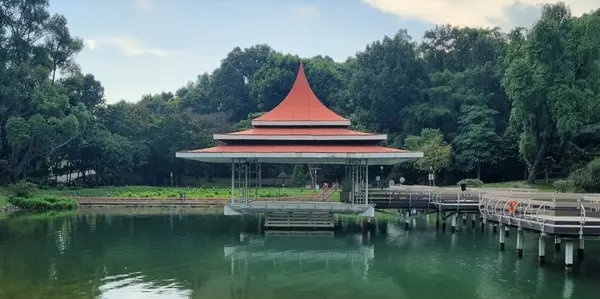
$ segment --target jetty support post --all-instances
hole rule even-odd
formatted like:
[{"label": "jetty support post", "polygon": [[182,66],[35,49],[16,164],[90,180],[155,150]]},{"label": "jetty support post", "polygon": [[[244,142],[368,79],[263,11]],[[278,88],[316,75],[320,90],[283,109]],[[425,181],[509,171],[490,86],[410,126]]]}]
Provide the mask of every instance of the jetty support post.
[{"label": "jetty support post", "polygon": [[585,243],[584,238],[582,235],[580,235],[579,240],[579,245],[578,249],[577,254],[578,259],[583,259],[584,255],[584,247]]},{"label": "jetty support post", "polygon": [[452,214],[452,228],[451,226],[452,232],[456,232],[457,228],[456,230],[457,222],[458,214],[454,214],[453,216]]},{"label": "jetty support post", "polygon": [[538,243],[538,251],[539,263],[540,265],[544,265],[545,263],[545,243],[544,239],[545,235],[544,233],[540,233]]},{"label": "jetty support post", "polygon": [[521,227],[519,226],[517,230],[517,252],[517,256],[520,258],[524,257],[523,256],[523,231]]},{"label": "jetty support post", "polygon": [[436,212],[436,229],[439,229],[440,225],[440,212],[439,208]]},{"label": "jetty support post", "polygon": [[463,223],[463,225],[467,225],[466,224],[467,215],[465,214],[464,213],[462,217]]},{"label": "jetty support post", "polygon": [[481,217],[481,231],[484,232],[486,228],[487,222],[487,220],[483,214]]},{"label": "jetty support post", "polygon": [[555,246],[555,250],[556,252],[560,252],[561,248],[561,239],[557,236],[555,236],[554,239]]},{"label": "jetty support post", "polygon": [[505,225],[504,227],[505,233],[505,237],[508,238],[510,233],[510,229],[509,225]]},{"label": "jetty support post", "polygon": [[[504,251],[505,249],[505,234],[501,233],[499,233],[499,239],[500,251]],[[499,226],[501,232],[504,228],[504,224],[500,223]]]},{"label": "jetty support post", "polygon": [[471,220],[472,228],[475,229],[476,225],[476,214],[472,214],[471,216]]},{"label": "jetty support post", "polygon": [[497,232],[498,226],[497,224],[493,224],[492,227],[492,232],[494,236]]},{"label": "jetty support post", "polygon": [[573,266],[573,260],[574,256],[573,247],[573,241],[571,240],[566,240],[565,245],[565,270],[567,271],[571,271]]}]

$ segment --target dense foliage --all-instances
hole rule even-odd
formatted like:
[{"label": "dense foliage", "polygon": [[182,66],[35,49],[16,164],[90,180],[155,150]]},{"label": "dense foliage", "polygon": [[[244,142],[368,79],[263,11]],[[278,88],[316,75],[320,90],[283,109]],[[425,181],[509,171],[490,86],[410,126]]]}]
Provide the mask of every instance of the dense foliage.
[{"label": "dense foliage", "polygon": [[77,202],[73,199],[61,197],[43,196],[34,196],[32,197],[13,197],[9,198],[8,202],[22,210],[29,211],[44,211],[73,210],[77,208]]},{"label": "dense foliage", "polygon": [[[599,154],[600,134],[600,10],[578,17],[571,16],[569,8],[562,4],[545,7],[541,19],[530,29],[518,28],[506,34],[495,28],[461,28],[445,25],[426,32],[420,43],[414,42],[404,30],[375,42],[342,63],[325,56],[303,58],[308,78],[317,96],[335,111],[350,118],[355,129],[388,133],[388,146],[421,150],[427,154],[426,158],[411,165],[401,165],[385,170],[384,176],[396,179],[403,175],[409,184],[427,180],[427,173],[433,170],[439,183],[454,184],[463,178],[476,178],[487,182],[527,179],[531,182],[541,178],[568,178],[573,172],[574,185],[586,191],[598,190],[598,181],[586,177],[595,172]],[[73,58],[84,47],[80,38],[70,36],[65,17],[49,14],[47,0],[0,0],[0,180],[5,183],[26,179],[45,184],[60,175],[93,170],[95,175],[83,178],[83,183],[108,185],[131,184],[170,185],[172,172],[175,185],[182,185],[184,177],[201,178],[228,177],[228,167],[191,162],[175,158],[175,151],[210,146],[212,133],[249,128],[249,119],[276,106],[291,88],[300,57],[278,52],[266,45],[232,49],[212,73],[204,73],[177,91],[145,96],[136,103],[105,104],[102,85],[93,75],[81,73]],[[342,168],[328,166],[321,170],[328,181],[339,179],[344,173]],[[263,167],[263,177],[274,177],[283,170],[277,165]]]}]

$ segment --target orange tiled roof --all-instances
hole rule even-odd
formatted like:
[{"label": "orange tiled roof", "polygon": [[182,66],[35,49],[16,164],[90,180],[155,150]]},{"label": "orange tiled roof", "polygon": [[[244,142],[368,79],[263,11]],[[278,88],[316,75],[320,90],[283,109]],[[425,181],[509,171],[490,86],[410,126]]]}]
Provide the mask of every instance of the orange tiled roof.
[{"label": "orange tiled roof", "polygon": [[220,146],[196,150],[186,151],[189,153],[398,153],[409,152],[404,150],[383,147],[374,145],[341,146],[331,145],[267,145],[223,145]]},{"label": "orange tiled roof", "polygon": [[275,136],[292,135],[299,135],[322,136],[337,136],[341,135],[346,136],[354,136],[358,135],[361,136],[372,135],[374,134],[355,131],[343,128],[254,128],[247,130],[238,132],[230,133],[232,135],[271,135]]},{"label": "orange tiled roof", "polygon": [[322,104],[313,91],[309,84],[305,74],[303,65],[301,62],[295,83],[287,96],[281,103],[270,111],[255,119],[257,121],[347,121],[347,119],[335,113]]}]

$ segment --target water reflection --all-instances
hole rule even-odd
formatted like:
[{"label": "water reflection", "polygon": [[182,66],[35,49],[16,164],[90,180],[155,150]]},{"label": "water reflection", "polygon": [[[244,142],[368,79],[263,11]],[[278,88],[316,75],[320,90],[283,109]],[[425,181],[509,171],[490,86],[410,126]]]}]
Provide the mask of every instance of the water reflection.
[{"label": "water reflection", "polygon": [[15,217],[0,221],[0,298],[208,298],[285,299],[326,298],[466,298],[595,298],[600,269],[593,252],[600,252],[599,244],[590,241],[585,262],[578,265],[570,276],[565,275],[560,254],[548,259],[549,263],[543,267],[537,266],[537,235],[525,235],[525,257],[518,260],[512,239],[507,239],[506,252],[498,252],[497,235],[473,230],[469,221],[454,234],[438,232],[425,215],[415,218],[409,230],[405,230],[403,220],[373,223],[374,229],[365,232],[353,219],[344,219],[344,229],[328,232],[271,231],[261,232],[257,217],[229,217],[199,211],[181,210],[149,210],[105,211],[93,210],[55,216]]}]

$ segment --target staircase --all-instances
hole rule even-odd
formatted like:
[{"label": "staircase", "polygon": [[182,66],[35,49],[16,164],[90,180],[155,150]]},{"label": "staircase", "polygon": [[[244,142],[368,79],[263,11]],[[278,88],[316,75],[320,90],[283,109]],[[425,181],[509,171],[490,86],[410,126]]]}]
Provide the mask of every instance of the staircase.
[{"label": "staircase", "polygon": [[265,213],[265,222],[264,224],[266,228],[334,228],[334,218],[333,213],[322,211],[294,211],[286,212],[280,211],[282,212],[269,212]]},{"label": "staircase", "polygon": [[339,191],[339,187],[338,184],[333,184],[332,186],[326,189],[322,189],[314,198],[315,201],[328,201],[333,194],[338,191]]}]

